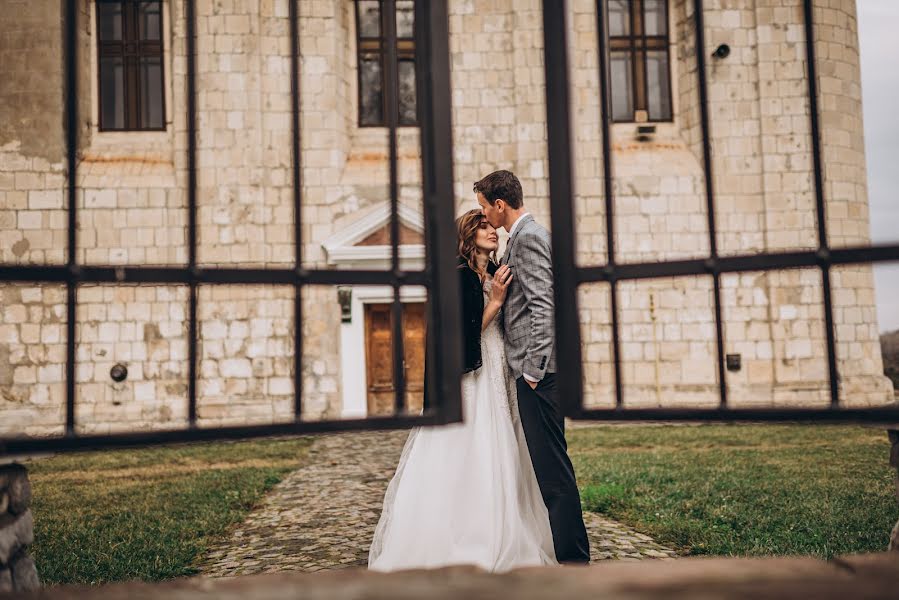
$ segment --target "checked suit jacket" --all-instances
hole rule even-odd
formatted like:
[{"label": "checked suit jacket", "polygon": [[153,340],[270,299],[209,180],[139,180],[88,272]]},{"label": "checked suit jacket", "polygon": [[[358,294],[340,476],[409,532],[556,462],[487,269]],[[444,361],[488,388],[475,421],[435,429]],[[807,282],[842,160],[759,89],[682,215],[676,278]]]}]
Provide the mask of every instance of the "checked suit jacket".
[{"label": "checked suit jacket", "polygon": [[554,329],[554,304],[551,248],[549,232],[530,215],[525,215],[509,240],[501,262],[510,266],[514,278],[508,290],[503,309],[503,323],[507,361],[516,379],[524,373],[541,381],[547,373],[555,373],[556,367]]}]

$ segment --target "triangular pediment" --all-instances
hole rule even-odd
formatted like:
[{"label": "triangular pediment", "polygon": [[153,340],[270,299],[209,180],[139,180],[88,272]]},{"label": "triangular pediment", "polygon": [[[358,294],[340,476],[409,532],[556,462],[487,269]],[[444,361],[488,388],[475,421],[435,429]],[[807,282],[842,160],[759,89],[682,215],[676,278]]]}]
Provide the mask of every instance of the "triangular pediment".
[{"label": "triangular pediment", "polygon": [[[366,246],[389,245],[391,237],[390,224],[387,223],[363,239],[355,243],[354,246]],[[424,242],[424,237],[422,233],[400,222],[399,241],[400,245],[422,245]]]},{"label": "triangular pediment", "polygon": [[[390,203],[382,203],[354,221],[345,226],[322,244],[329,264],[355,264],[387,261],[391,257],[390,232]],[[421,213],[401,204],[397,208],[400,232],[399,241],[401,258],[412,259],[424,259],[424,228]]]}]

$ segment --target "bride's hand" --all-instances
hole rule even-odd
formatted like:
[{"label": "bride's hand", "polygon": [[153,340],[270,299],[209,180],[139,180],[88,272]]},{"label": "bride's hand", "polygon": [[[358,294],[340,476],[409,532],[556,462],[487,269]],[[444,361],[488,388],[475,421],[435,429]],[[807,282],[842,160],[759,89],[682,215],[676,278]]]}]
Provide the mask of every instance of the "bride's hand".
[{"label": "bride's hand", "polygon": [[507,265],[503,265],[498,269],[494,275],[490,295],[490,301],[500,305],[504,303],[508,288],[513,278],[511,270]]}]

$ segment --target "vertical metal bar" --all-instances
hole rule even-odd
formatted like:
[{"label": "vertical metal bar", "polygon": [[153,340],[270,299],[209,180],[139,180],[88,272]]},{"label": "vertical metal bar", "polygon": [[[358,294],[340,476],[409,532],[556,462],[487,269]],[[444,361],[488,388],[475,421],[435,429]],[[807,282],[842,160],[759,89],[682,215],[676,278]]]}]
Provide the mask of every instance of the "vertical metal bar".
[{"label": "vertical metal bar", "polygon": [[65,115],[67,163],[68,235],[67,260],[68,271],[66,309],[67,313],[66,340],[65,434],[72,437],[75,433],[75,418],[76,326],[76,308],[77,296],[76,279],[78,272],[77,255],[77,152],[79,119],[78,106],[77,66],[78,62],[77,42],[78,24],[78,4],[70,1],[65,3],[64,27],[65,31],[65,51],[64,64],[66,92]]},{"label": "vertical metal bar", "polygon": [[400,271],[398,246],[399,242],[398,195],[397,132],[398,120],[398,78],[396,36],[396,0],[383,0],[381,7],[382,13],[382,47],[384,82],[384,110],[385,122],[388,129],[389,173],[390,221],[391,249],[391,269],[396,273]]},{"label": "vertical metal bar", "polygon": [[[299,85],[300,53],[298,0],[288,0],[289,8],[291,51],[291,94],[292,134],[291,145],[292,151],[294,223],[295,267],[299,275],[303,273],[302,203],[301,174],[302,163],[301,158],[300,83]],[[303,315],[302,280],[295,285],[294,312],[294,368],[295,378],[294,417],[296,421],[301,421],[303,380],[302,374],[303,358]]]},{"label": "vertical metal bar", "polygon": [[[399,235],[400,231],[398,213],[398,164],[397,137],[398,115],[398,85],[396,39],[396,0],[384,0],[381,5],[382,11],[382,55],[384,59],[384,80],[385,116],[388,129],[391,256],[391,269],[398,279],[402,278],[399,260]],[[399,282],[393,285],[392,324],[393,377],[395,393],[395,409],[397,414],[403,413],[405,405],[405,389],[403,323],[403,311],[400,295]]]},{"label": "vertical metal bar", "polygon": [[617,280],[614,276],[616,259],[615,252],[614,202],[613,179],[613,161],[611,145],[611,128],[610,124],[612,117],[610,101],[608,68],[610,63],[610,56],[607,47],[606,1],[597,0],[596,7],[598,49],[600,109],[600,117],[602,140],[603,178],[606,218],[607,252],[607,272],[610,276],[610,301],[612,336],[612,347],[616,408],[623,408],[623,384],[621,374],[620,333]]},{"label": "vertical metal bar", "polygon": [[822,272],[823,300],[825,319],[825,330],[827,346],[831,407],[835,409],[839,407],[839,376],[837,360],[830,271],[831,265],[826,219],[826,207],[824,199],[823,171],[819,117],[816,56],[814,35],[813,0],[804,0],[803,5],[806,42],[806,51],[811,139],[812,147],[813,175],[815,190],[819,264]]},{"label": "vertical metal bar", "polygon": [[415,1],[417,102],[422,162],[422,184],[426,237],[428,279],[430,283],[428,303],[426,396],[429,408],[435,405],[444,422],[457,422],[463,419],[459,378],[462,371],[461,321],[458,275],[456,269],[456,234],[454,226],[455,203],[452,152],[451,98],[447,0]]},{"label": "vertical metal bar", "polygon": [[187,88],[186,92],[187,108],[187,137],[188,217],[188,267],[190,275],[189,291],[188,332],[188,418],[190,428],[196,427],[197,407],[197,303],[199,271],[197,265],[197,184],[196,161],[197,146],[196,107],[196,17],[194,0],[186,0],[186,64]]},{"label": "vertical metal bar", "polygon": [[[429,7],[429,2],[414,2],[414,24],[413,33],[415,48],[416,120],[419,125],[422,181],[422,196],[425,249],[425,270],[428,283],[428,298],[426,306],[425,351],[425,368],[423,402],[423,414],[432,414],[435,408],[434,404],[439,395],[439,387],[435,377],[439,370],[436,362],[437,350],[435,331],[437,298],[433,297],[435,266],[431,264],[433,236],[431,230],[434,222],[429,218],[432,208],[429,201],[433,194],[433,182],[436,158],[433,146],[432,88],[431,73],[431,61]],[[442,404],[437,402],[438,413]]]},{"label": "vertical metal bar", "polygon": [[713,280],[714,311],[716,330],[716,349],[721,408],[727,408],[727,385],[724,361],[724,344],[720,282],[720,275],[717,262],[718,258],[714,195],[714,178],[712,168],[710,132],[708,110],[708,97],[706,73],[703,7],[703,0],[694,0],[694,18],[696,33],[696,50],[700,120],[702,136],[703,162],[710,248],[710,255],[707,262],[707,268],[711,272]]},{"label": "vertical metal bar", "polygon": [[548,137],[547,148],[548,156],[552,235],[552,243],[557,360],[563,412],[572,417],[580,412],[583,382],[575,258],[572,156],[566,24],[566,3],[562,0],[543,0],[543,17],[547,127]]}]

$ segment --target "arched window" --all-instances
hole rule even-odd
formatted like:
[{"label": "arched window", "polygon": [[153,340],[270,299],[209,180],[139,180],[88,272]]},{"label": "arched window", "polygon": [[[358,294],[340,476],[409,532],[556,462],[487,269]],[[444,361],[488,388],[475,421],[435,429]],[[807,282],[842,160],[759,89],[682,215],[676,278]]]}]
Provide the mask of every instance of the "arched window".
[{"label": "arched window", "polygon": [[646,122],[671,121],[672,115],[669,44],[668,11],[667,0],[608,0],[602,3],[607,6],[608,63],[612,110],[612,120],[616,122]]},{"label": "arched window", "polygon": [[127,0],[96,0],[98,62],[99,130],[160,130],[165,128],[165,117],[163,71],[163,18],[161,1]]},{"label": "arched window", "polygon": [[[414,0],[397,0],[390,2],[379,0],[356,0],[357,60],[359,93],[358,98],[358,122],[360,126],[384,126],[386,122],[385,101],[387,49],[393,44],[396,49],[398,125],[417,125],[416,100],[414,18]],[[389,19],[393,19],[393,26],[389,27]]]}]

